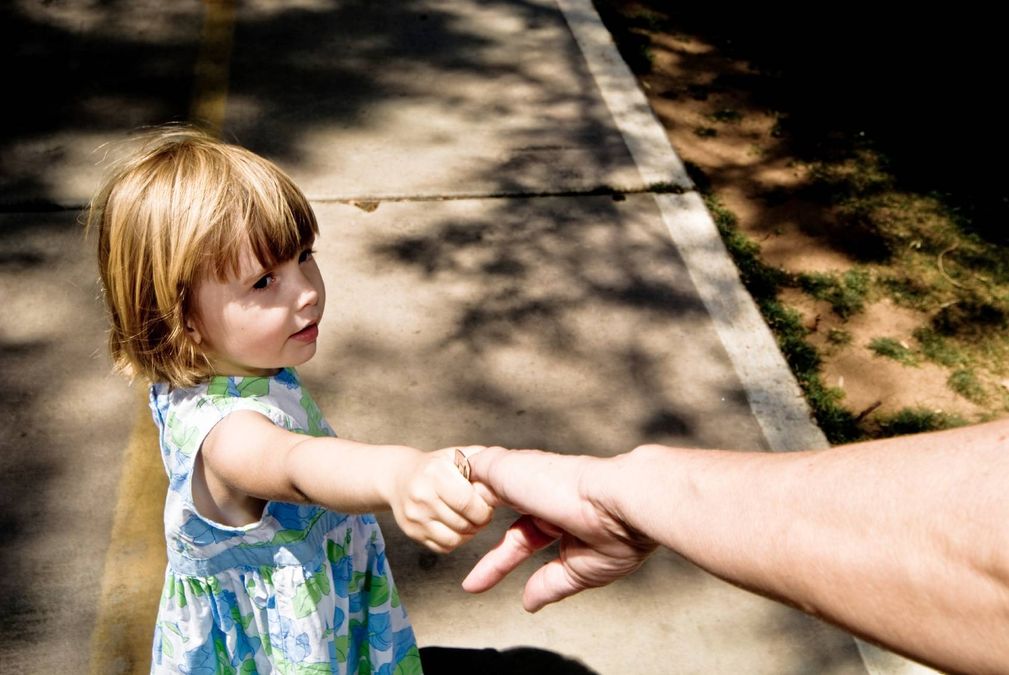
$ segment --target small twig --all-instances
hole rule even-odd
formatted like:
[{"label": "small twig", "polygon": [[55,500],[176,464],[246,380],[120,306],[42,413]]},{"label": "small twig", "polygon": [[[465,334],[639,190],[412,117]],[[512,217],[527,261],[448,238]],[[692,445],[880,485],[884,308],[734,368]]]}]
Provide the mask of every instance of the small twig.
[{"label": "small twig", "polygon": [[965,288],[964,286],[953,279],[945,270],[943,264],[943,256],[946,254],[951,252],[957,248],[959,244],[955,243],[953,245],[947,248],[940,253],[937,258],[938,268],[943,277],[954,286],[961,289]]},{"label": "small twig", "polygon": [[855,423],[861,422],[865,417],[878,408],[882,405],[882,400],[877,400],[858,414],[855,418]]}]

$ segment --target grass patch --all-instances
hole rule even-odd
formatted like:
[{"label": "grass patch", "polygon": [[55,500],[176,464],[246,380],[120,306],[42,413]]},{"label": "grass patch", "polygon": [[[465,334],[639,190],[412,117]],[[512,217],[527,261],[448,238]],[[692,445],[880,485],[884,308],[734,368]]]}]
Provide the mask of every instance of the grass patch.
[{"label": "grass patch", "polygon": [[[703,108],[702,116],[678,132],[697,136],[700,150],[713,143],[741,143],[750,157],[782,158],[798,180],[764,200],[767,208],[796,205],[803,213],[795,225],[821,249],[844,255],[856,266],[849,274],[802,275],[763,264],[759,246],[738,232],[733,217],[710,197],[708,206],[747,288],[759,306],[831,442],[881,433],[874,412],[864,410],[854,418],[841,407],[843,392],[825,386],[818,375],[821,356],[863,346],[863,337],[852,337],[844,322],[877,300],[888,296],[897,307],[914,309],[920,325],[909,348],[885,337],[873,342],[875,353],[905,364],[931,362],[945,369],[936,394],[946,397],[951,389],[968,399],[986,397],[983,414],[1005,416],[1009,409],[1009,360],[1009,229],[1004,227],[1007,210],[1004,187],[996,177],[990,183],[997,192],[974,192],[977,181],[960,182],[971,167],[957,167],[953,175],[937,179],[934,166],[919,160],[929,154],[905,154],[906,124],[889,113],[876,120],[868,111],[856,121],[843,106],[843,94],[831,106],[809,109],[807,86],[823,79],[818,68],[815,79],[804,79],[809,54],[779,52],[772,41],[755,39],[752,25],[761,10],[726,26],[727,15],[717,8],[674,8],[654,0],[594,0],[625,58],[636,73],[650,72],[648,95]],[[710,46],[731,62],[717,77],[686,77],[671,66],[669,38]],[[831,307],[834,315],[818,326],[829,326],[818,354],[801,319],[777,300],[784,287],[798,288]],[[925,402],[925,408],[885,419],[885,436],[947,427],[957,419],[926,411],[940,406]],[[689,155],[682,157],[700,193],[707,194],[714,188],[702,168],[731,190],[744,185],[732,176]],[[758,138],[729,139],[747,121],[767,130]],[[978,196],[1000,199],[997,209],[983,208]],[[877,335],[897,332],[880,326]],[[735,58],[746,68],[736,73]]]},{"label": "grass patch", "polygon": [[889,416],[882,416],[875,418],[879,428],[879,436],[885,437],[905,435],[945,429],[966,425],[966,421],[956,415],[947,414],[941,411],[935,411],[918,408],[905,408]]},{"label": "grass patch", "polygon": [[767,300],[759,304],[762,314],[775,335],[785,358],[794,373],[801,378],[808,378],[818,374],[821,361],[818,351],[805,339],[809,332],[802,324],[799,313],[776,300]]},{"label": "grass patch", "polygon": [[954,391],[968,400],[980,405],[985,403],[987,399],[983,386],[972,369],[962,368],[953,372],[950,376],[947,381],[948,386]]},{"label": "grass patch", "polygon": [[851,344],[853,337],[849,331],[837,328],[831,328],[827,334],[827,341],[831,344],[837,346],[845,346]]},{"label": "grass patch", "polygon": [[737,267],[744,285],[752,296],[775,337],[781,351],[804,393],[818,424],[833,445],[862,439],[864,435],[855,416],[840,405],[844,395],[842,390],[826,386],[819,374],[821,359],[819,353],[806,339],[809,332],[803,325],[798,312],[783,305],[777,298],[780,288],[792,282],[790,277],[779,269],[763,263],[759,256],[759,246],[737,230],[736,216],[723,206],[714,195],[705,195],[705,201],[725,244]]},{"label": "grass patch", "polygon": [[730,211],[713,195],[705,195],[705,204],[711,214],[724,243],[736,265],[744,285],[759,305],[768,301],[776,301],[778,291],[788,280],[788,275],[779,269],[765,264],[760,258],[760,250],[757,244],[738,231],[736,216]]},{"label": "grass patch", "polygon": [[844,395],[843,390],[825,386],[820,377],[817,376],[806,381],[800,381],[818,424],[830,443],[834,445],[853,442],[864,439],[866,435],[860,427],[856,416],[843,407],[840,403]]},{"label": "grass patch", "polygon": [[932,289],[923,283],[920,278],[913,277],[888,275],[879,280],[879,284],[882,290],[890,296],[898,305],[925,312],[933,306]]},{"label": "grass patch", "polygon": [[912,366],[917,365],[917,359],[912,351],[906,346],[893,338],[885,337],[880,338],[874,338],[869,344],[869,348],[876,354],[899,362],[905,365]]},{"label": "grass patch", "polygon": [[854,205],[851,200],[861,201],[866,198],[891,189],[894,181],[892,175],[886,170],[884,158],[877,152],[867,147],[857,149],[846,157],[829,157],[822,161],[815,161],[810,164],[809,176],[816,193],[826,199],[829,203]]},{"label": "grass patch", "polygon": [[775,300],[761,303],[760,309],[776,338],[777,343],[803,391],[818,424],[832,444],[851,442],[865,437],[855,416],[841,405],[844,394],[841,389],[830,387],[824,384],[819,372],[821,362],[820,353],[805,339],[809,331],[802,325],[800,314]]},{"label": "grass patch", "polygon": [[965,365],[968,360],[965,354],[948,339],[926,325],[914,331],[913,336],[917,340],[926,359],[940,365],[948,367],[955,367]]},{"label": "grass patch", "polygon": [[684,187],[670,182],[656,182],[647,186],[647,191],[652,192],[668,194],[682,194],[686,191]]},{"label": "grass patch", "polygon": [[798,276],[799,287],[810,295],[820,300],[828,302],[837,315],[845,319],[863,310],[870,287],[871,276],[866,270],[859,268],[854,268],[840,275],[821,273],[802,274]]}]

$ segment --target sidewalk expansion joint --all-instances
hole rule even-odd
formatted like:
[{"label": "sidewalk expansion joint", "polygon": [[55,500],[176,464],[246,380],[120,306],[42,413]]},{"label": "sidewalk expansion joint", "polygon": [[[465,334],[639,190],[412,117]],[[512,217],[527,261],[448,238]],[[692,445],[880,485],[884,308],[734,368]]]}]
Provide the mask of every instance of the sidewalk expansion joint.
[{"label": "sidewalk expansion joint", "polygon": [[508,190],[485,192],[470,192],[447,194],[417,194],[409,195],[397,194],[318,197],[308,196],[310,202],[322,204],[343,203],[354,205],[372,205],[384,202],[423,202],[506,199],[528,199],[562,197],[584,197],[609,196],[619,201],[623,196],[645,194],[687,194],[697,190],[669,183],[637,187],[617,187],[605,185],[584,189],[540,190]]},{"label": "sidewalk expansion joint", "polygon": [[[511,199],[562,198],[608,196],[619,202],[624,196],[650,194],[654,195],[667,194],[683,195],[697,192],[698,190],[671,183],[659,183],[652,185],[637,187],[617,187],[605,185],[582,189],[540,190],[510,190],[445,194],[373,194],[321,197],[306,195],[310,203],[321,204],[336,204],[343,203],[360,207],[370,211],[383,202],[424,202]],[[26,203],[0,204],[0,215],[59,213],[82,211],[88,209],[88,203]]]}]

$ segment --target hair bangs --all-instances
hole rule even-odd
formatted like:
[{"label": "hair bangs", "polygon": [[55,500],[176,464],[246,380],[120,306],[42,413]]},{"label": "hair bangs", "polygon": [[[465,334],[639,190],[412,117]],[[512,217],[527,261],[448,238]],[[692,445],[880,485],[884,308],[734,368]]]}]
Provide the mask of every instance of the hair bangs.
[{"label": "hair bangs", "polygon": [[265,175],[255,170],[252,176],[241,176],[232,187],[233,197],[226,213],[221,214],[222,222],[210,230],[211,241],[205,250],[207,255],[212,256],[208,266],[220,280],[240,275],[242,254],[248,249],[263,268],[268,269],[295,257],[312,246],[318,233],[317,221],[308,200],[286,175],[276,172],[269,172]]}]

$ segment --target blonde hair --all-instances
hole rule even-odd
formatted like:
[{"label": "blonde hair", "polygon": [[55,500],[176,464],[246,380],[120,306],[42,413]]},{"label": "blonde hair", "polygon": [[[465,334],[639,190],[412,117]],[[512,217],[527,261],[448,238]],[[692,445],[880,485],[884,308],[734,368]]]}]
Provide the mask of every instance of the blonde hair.
[{"label": "blonde hair", "polygon": [[185,330],[198,282],[210,273],[222,280],[238,273],[240,254],[247,244],[265,269],[294,257],[313,243],[319,225],[306,197],[277,166],[247,150],[220,141],[192,128],[161,129],[140,139],[140,150],[119,166],[91,201],[87,221],[88,231],[97,231],[99,269],[111,328],[108,345],[117,371],[177,386],[192,386],[213,374],[210,364]]}]

